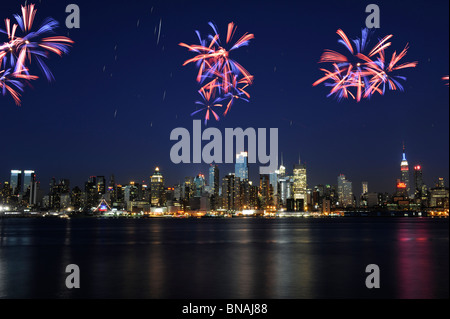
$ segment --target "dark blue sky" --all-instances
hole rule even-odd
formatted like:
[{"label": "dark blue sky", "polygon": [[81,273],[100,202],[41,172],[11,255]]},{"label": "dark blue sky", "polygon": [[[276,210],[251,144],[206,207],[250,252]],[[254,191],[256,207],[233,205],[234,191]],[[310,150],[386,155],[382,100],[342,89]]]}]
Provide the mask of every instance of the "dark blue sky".
[{"label": "dark blue sky", "polygon": [[[248,31],[256,35],[249,46],[235,51],[234,58],[255,76],[254,85],[247,90],[252,95],[250,103],[238,102],[224,120],[209,123],[220,128],[230,127],[279,128],[279,147],[289,174],[300,156],[308,165],[308,185],[335,184],[338,174],[343,173],[354,182],[354,192],[359,195],[362,181],[369,181],[369,191],[393,191],[400,168],[402,140],[406,143],[409,165],[423,165],[425,182],[432,185],[438,177],[449,178],[449,91],[440,78],[449,73],[449,1],[311,1],[208,1],[83,1],[42,0],[37,6],[36,24],[49,15],[61,22],[60,34],[68,35],[64,25],[66,4],[77,3],[81,10],[81,29],[69,31],[70,37],[76,42],[70,54],[61,58],[53,56],[48,62],[57,80],[50,84],[43,79],[33,82],[33,88],[25,91],[22,107],[16,107],[10,97],[0,96],[0,122],[3,131],[0,152],[0,181],[8,180],[10,169],[34,169],[45,187],[51,177],[70,179],[72,186],[81,185],[91,175],[115,175],[119,182],[147,180],[156,165],[160,166],[169,185],[208,170],[206,164],[173,165],[168,154],[173,143],[169,139],[170,132],[177,127],[191,128],[194,102],[198,97],[195,65],[182,66],[183,62],[193,55],[177,43],[198,43],[194,30],[209,33],[208,21],[214,21],[222,31],[231,20],[238,26],[237,37]],[[359,36],[366,19],[365,7],[371,3],[379,4],[381,14],[381,27],[375,35],[393,34],[392,48],[400,52],[408,42],[410,48],[404,61],[419,61],[418,68],[403,71],[407,77],[406,92],[390,92],[359,103],[325,98],[328,91],[324,86],[312,87],[312,83],[322,75],[317,62],[324,49],[345,50],[338,42],[337,29],[342,28],[351,39]],[[0,5],[1,20],[20,12],[20,1],[2,1]],[[162,27],[159,45],[154,31],[161,19]],[[250,167],[252,178],[256,181],[258,165]],[[234,168],[221,164],[221,176]]]}]

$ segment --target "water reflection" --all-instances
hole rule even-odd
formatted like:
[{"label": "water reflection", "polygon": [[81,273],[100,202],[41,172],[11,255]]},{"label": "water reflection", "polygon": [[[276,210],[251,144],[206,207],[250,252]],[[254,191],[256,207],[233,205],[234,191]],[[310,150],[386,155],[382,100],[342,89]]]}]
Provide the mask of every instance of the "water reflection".
[{"label": "water reflection", "polygon": [[[166,219],[135,220],[0,220],[0,298],[256,298],[448,298],[448,221],[437,222],[426,219],[377,220],[352,219],[326,220],[284,219],[174,220]],[[377,263],[382,270],[382,289],[370,292],[364,285],[366,264]],[[65,286],[65,266],[77,263],[81,272],[81,289],[68,290]]]},{"label": "water reflection", "polygon": [[433,248],[430,241],[431,240],[428,228],[420,227],[411,227],[410,225],[400,224],[399,223],[397,246],[398,297],[402,299],[433,298],[435,289],[435,275],[432,264],[441,262],[433,256]]}]

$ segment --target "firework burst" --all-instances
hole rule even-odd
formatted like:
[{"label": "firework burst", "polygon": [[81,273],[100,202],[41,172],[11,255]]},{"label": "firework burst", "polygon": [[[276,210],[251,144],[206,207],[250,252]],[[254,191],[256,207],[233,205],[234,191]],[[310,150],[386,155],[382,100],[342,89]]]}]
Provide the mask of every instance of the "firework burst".
[{"label": "firework burst", "polygon": [[399,64],[400,60],[406,55],[408,46],[398,54],[394,52],[389,63],[385,60],[385,50],[393,44],[389,41],[394,35],[388,35],[381,39],[372,47],[370,47],[371,38],[374,33],[370,30],[366,28],[362,30],[361,38],[350,40],[347,36],[340,28],[337,32],[340,38],[337,42],[344,46],[347,50],[346,54],[341,53],[331,50],[325,50],[318,63],[331,63],[333,67],[332,71],[323,68],[319,69],[324,72],[324,76],[312,84],[316,86],[321,83],[328,87],[332,88],[328,96],[335,96],[339,100],[346,99],[350,97],[354,99],[358,102],[363,98],[369,98],[375,93],[385,94],[386,86],[391,90],[398,90],[403,91],[404,89],[400,81],[406,79],[406,77],[399,75],[397,71],[407,68],[415,67],[417,62]]},{"label": "firework burst", "polygon": [[[246,33],[233,44],[233,39],[236,32],[237,28],[233,22],[229,23],[227,29],[226,38],[223,42],[217,28],[211,21],[209,24],[214,33],[202,38],[200,32],[196,31],[197,36],[199,40],[199,44],[189,45],[181,42],[179,45],[186,48],[190,51],[196,53],[196,56],[184,62],[183,66],[192,63],[196,64],[198,71],[196,80],[202,87],[199,92],[210,92],[214,95],[209,98],[217,98],[221,101],[229,99],[227,106],[223,114],[227,115],[234,101],[239,99],[248,102],[250,97],[246,88],[253,84],[254,77],[241,65],[230,57],[231,52],[241,47],[249,45],[250,40],[254,38],[253,34]],[[209,120],[209,112],[206,112]]]},{"label": "firework burst", "polygon": [[216,86],[211,86],[207,88],[202,87],[199,91],[199,93],[202,97],[202,101],[197,101],[194,103],[203,106],[198,110],[194,111],[191,115],[192,116],[200,112],[205,111],[205,126],[210,119],[211,113],[218,122],[220,119],[219,115],[213,110],[216,108],[221,108],[223,105],[219,103],[223,100],[221,97],[215,97]]},{"label": "firework burst", "polygon": [[54,80],[53,74],[43,60],[48,58],[51,52],[59,56],[68,53],[71,46],[74,42],[69,38],[62,36],[56,36],[55,31],[58,26],[58,22],[51,18],[44,19],[42,24],[36,28],[34,23],[37,10],[33,4],[21,6],[21,15],[13,15],[17,23],[12,23],[10,19],[5,19],[5,29],[0,29],[0,33],[7,35],[7,41],[0,45],[0,74],[2,77],[2,82],[1,86],[3,95],[7,92],[12,96],[18,106],[20,103],[20,95],[27,81],[35,80],[39,77],[30,74],[29,67],[33,62],[37,64],[48,81]]}]

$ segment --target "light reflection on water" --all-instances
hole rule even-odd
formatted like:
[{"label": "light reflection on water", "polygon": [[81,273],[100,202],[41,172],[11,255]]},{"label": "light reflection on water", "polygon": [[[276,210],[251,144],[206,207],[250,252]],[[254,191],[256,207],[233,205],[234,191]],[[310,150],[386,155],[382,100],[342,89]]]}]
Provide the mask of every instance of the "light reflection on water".
[{"label": "light reflection on water", "polygon": [[[175,219],[106,220],[86,219],[56,220],[28,219],[0,219],[0,298],[255,298],[274,298],[278,299],[313,298],[448,298],[448,220],[416,219],[407,218],[387,219],[342,218],[338,219]],[[371,291],[365,287],[365,267],[372,263],[379,265],[381,272],[381,289]],[[71,291],[65,287],[65,266],[77,263],[81,272],[81,289]]]}]

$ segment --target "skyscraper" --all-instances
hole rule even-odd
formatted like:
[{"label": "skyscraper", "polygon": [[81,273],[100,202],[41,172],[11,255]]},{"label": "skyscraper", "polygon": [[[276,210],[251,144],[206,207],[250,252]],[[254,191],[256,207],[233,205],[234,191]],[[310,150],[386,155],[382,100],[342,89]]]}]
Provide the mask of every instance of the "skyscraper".
[{"label": "skyscraper", "polygon": [[151,202],[152,206],[162,206],[163,204],[164,181],[164,179],[160,171],[159,167],[156,167],[154,173],[151,177],[151,181],[150,185],[151,189]]},{"label": "skyscraper", "polygon": [[21,193],[22,189],[22,171],[20,170],[11,170],[10,185],[12,192],[13,195],[18,195]]},{"label": "skyscraper", "polygon": [[205,185],[206,184],[204,175],[203,174],[199,174],[194,178],[195,190],[195,197],[201,197],[204,191]]},{"label": "skyscraper", "polygon": [[217,165],[215,165],[211,164],[209,170],[209,187],[211,195],[211,199],[210,203],[213,210],[218,208],[219,198],[219,182],[220,184],[219,175],[219,169]]},{"label": "skyscraper", "polygon": [[415,197],[420,197],[422,193],[423,185],[424,185],[423,182],[422,167],[420,165],[416,165],[414,168],[414,185],[415,189],[414,193]]},{"label": "skyscraper", "polygon": [[368,182],[362,182],[362,195],[367,194],[368,192]]},{"label": "skyscraper", "polygon": [[338,193],[339,205],[343,207],[349,207],[353,206],[353,201],[352,182],[348,180],[347,180],[344,174],[340,174],[338,177]]},{"label": "skyscraper", "polygon": [[28,189],[31,185],[32,179],[35,179],[35,171],[31,170],[26,170],[24,171],[23,186],[23,193],[26,193]]},{"label": "skyscraper", "polygon": [[97,190],[100,196],[106,194],[106,180],[104,176],[97,176]]},{"label": "skyscraper", "polygon": [[222,181],[222,188],[223,208],[229,211],[235,211],[240,209],[240,178],[233,173],[230,173],[224,177]]},{"label": "skyscraper", "polygon": [[215,195],[219,193],[219,169],[217,165],[215,165],[211,164],[209,170],[209,183],[211,194]]},{"label": "skyscraper", "polygon": [[306,206],[307,200],[307,176],[306,165],[300,163],[295,165],[294,164],[293,175],[293,199],[297,200],[298,199],[302,199],[304,203],[305,207]]},{"label": "skyscraper", "polygon": [[110,180],[108,187],[109,198],[111,203],[113,203],[117,201],[117,186],[115,180],[115,176],[113,175],[111,175]]},{"label": "skyscraper", "polygon": [[[97,181],[96,176],[90,176],[88,181],[85,184],[85,201],[84,199],[85,208],[89,209],[98,205],[98,194]],[[51,184],[55,185],[56,183],[53,178]]]},{"label": "skyscraper", "polygon": [[405,184],[406,188],[405,190],[407,195],[411,194],[410,193],[409,171],[409,167],[408,162],[406,158],[405,147],[404,143],[403,146],[403,152],[401,164],[401,177],[400,181]]},{"label": "skyscraper", "polygon": [[242,152],[236,155],[235,172],[235,176],[239,178],[241,179],[239,180],[248,180],[248,171],[249,173],[248,164],[248,153],[246,152]]},{"label": "skyscraper", "polygon": [[[34,171],[28,171],[28,172],[32,172],[29,176],[29,180],[27,181],[26,179],[26,183],[29,185],[26,188],[27,192],[29,189],[29,196],[28,201],[29,205],[33,206],[37,204],[37,203],[38,183],[36,179],[36,175]],[[25,177],[27,178],[27,171],[25,171]]]},{"label": "skyscraper", "polygon": [[272,197],[271,190],[273,190],[270,183],[270,175],[268,174],[260,174],[260,187],[259,191],[261,196],[261,208],[265,209],[268,206],[272,205]]}]

